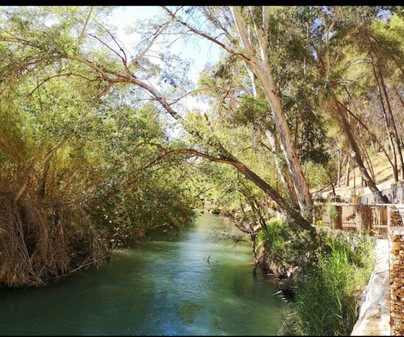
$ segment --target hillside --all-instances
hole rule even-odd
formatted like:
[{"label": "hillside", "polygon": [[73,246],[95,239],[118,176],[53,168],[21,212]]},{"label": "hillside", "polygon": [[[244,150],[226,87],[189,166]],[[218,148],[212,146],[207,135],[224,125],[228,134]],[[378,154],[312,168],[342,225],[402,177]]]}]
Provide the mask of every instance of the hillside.
[{"label": "hillside", "polygon": [[[342,200],[348,201],[351,200],[351,196],[354,195],[362,196],[370,193],[370,189],[366,188],[364,182],[363,184],[359,169],[357,167],[349,173],[349,178],[348,183],[349,184],[345,185],[346,180],[346,170],[343,169],[344,176],[343,174],[341,181],[341,186],[335,188],[336,194],[340,196]],[[384,155],[380,152],[369,157],[372,163],[377,186],[381,190],[389,188],[394,181],[392,170],[390,164]],[[328,188],[320,193],[319,192],[319,196],[326,197],[332,194],[331,188]],[[370,168],[366,166],[368,169]]]}]

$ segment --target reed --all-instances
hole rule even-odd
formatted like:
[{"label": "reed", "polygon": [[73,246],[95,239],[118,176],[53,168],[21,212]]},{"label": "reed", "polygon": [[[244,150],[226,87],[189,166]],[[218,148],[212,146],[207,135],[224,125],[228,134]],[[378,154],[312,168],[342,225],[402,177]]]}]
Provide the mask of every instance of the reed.
[{"label": "reed", "polygon": [[324,246],[319,252],[315,263],[311,264],[302,274],[295,286],[295,295],[285,311],[285,317],[281,335],[304,335],[327,336],[349,335],[358,317],[358,309],[360,296],[368,281],[375,262],[374,251],[374,240],[368,237],[350,233],[342,233],[334,234],[330,232],[322,232]]}]

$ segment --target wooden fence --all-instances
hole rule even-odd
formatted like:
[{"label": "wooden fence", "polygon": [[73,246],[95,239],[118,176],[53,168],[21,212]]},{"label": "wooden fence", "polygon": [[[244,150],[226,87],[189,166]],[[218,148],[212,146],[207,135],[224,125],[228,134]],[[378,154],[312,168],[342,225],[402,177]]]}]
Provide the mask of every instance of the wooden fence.
[{"label": "wooden fence", "polygon": [[344,230],[352,230],[367,234],[388,240],[389,252],[389,263],[388,267],[389,275],[389,296],[386,300],[390,302],[388,306],[390,310],[390,335],[395,336],[404,336],[404,229],[403,222],[404,204],[353,204],[333,202],[315,203],[315,210],[313,218],[313,222],[317,225],[329,226],[330,228]]},{"label": "wooden fence", "polygon": [[388,238],[389,227],[399,227],[403,226],[403,221],[396,204],[370,204],[372,205],[332,202],[326,202],[324,203],[316,203],[313,219],[314,224],[328,226],[333,229],[352,230],[376,236],[382,238]]}]

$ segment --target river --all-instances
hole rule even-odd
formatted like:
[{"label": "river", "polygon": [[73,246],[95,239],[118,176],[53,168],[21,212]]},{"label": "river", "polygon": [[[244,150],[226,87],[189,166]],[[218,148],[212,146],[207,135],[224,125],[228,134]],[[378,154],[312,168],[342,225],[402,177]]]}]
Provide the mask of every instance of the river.
[{"label": "river", "polygon": [[[79,272],[57,283],[45,287],[22,289],[0,289],[0,335],[7,335],[276,335],[281,323],[280,310],[284,304],[275,294],[276,290],[261,273],[253,276],[251,250],[248,243],[236,245],[212,239],[212,230],[220,224],[222,218],[211,214],[202,214],[196,220],[194,225],[176,238],[146,242],[135,247],[121,252],[103,267]],[[210,263],[206,260],[210,255]]]}]

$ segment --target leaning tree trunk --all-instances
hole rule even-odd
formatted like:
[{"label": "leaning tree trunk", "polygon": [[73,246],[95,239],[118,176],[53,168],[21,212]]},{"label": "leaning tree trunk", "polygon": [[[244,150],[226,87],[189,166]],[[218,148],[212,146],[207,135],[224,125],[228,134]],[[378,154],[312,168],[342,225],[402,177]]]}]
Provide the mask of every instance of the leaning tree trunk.
[{"label": "leaning tree trunk", "polygon": [[[374,143],[378,145],[379,147],[379,151],[382,151],[388,161],[394,170],[394,164],[383,145],[377,138],[375,134],[368,128],[364,122],[349,109],[339,101],[338,100],[338,104],[343,107],[343,109],[359,123],[369,134]],[[372,175],[372,179],[376,179],[373,171]],[[370,163],[370,158],[369,161]]]},{"label": "leaning tree trunk", "polygon": [[[390,102],[388,94],[382,73],[380,68],[379,66],[379,71],[380,83],[386,102],[387,111],[388,111],[390,119],[390,126],[392,129],[393,138],[396,144],[397,151],[400,162],[402,177],[404,180],[404,160],[402,152],[402,148],[397,129],[395,121]],[[398,176],[397,178],[396,182],[397,180],[398,182]]]},{"label": "leaning tree trunk", "polygon": [[292,139],[291,134],[282,105],[280,96],[272,74],[272,65],[269,58],[270,53],[268,35],[268,30],[267,13],[265,8],[263,8],[262,26],[259,27],[254,24],[254,32],[256,37],[258,37],[258,42],[255,46],[247,35],[247,25],[242,16],[240,7],[234,6],[231,9],[238,31],[246,51],[247,58],[242,59],[249,64],[261,85],[267,99],[271,106],[273,115],[281,144],[282,151],[284,152],[286,161],[297,197],[301,213],[308,217],[313,204],[311,194]]},{"label": "leaning tree trunk", "polygon": [[384,203],[389,203],[389,199],[380,192],[376,185],[374,181],[370,176],[363,162],[360,149],[353,135],[345,114],[343,109],[339,103],[336,97],[334,95],[333,101],[336,112],[342,128],[350,144],[351,148],[353,152],[353,157],[358,166],[361,173],[362,177],[365,181],[367,185],[373,193],[376,193],[377,197]]},{"label": "leaning tree trunk", "polygon": [[[293,184],[289,175],[285,169],[284,159],[279,158],[280,149],[279,151],[279,141],[275,134],[270,130],[267,127],[264,132],[269,142],[270,146],[270,150],[274,157],[275,162],[275,166],[277,170],[279,178],[289,199],[292,204],[298,204],[297,195],[293,187]],[[253,93],[254,97],[258,98],[258,94],[256,82],[257,78],[250,66],[250,65],[245,63],[245,66],[249,74],[252,85]]]},{"label": "leaning tree trunk", "polygon": [[287,170],[283,159],[279,158],[279,141],[276,139],[274,134],[269,130],[265,130],[265,133],[269,142],[271,146],[271,151],[274,155],[276,170],[277,168],[278,175],[286,192],[287,196],[292,204],[298,204],[297,200],[297,196],[295,191],[293,187],[293,184]]},{"label": "leaning tree trunk", "polygon": [[374,65],[373,66],[373,70],[378,90],[378,95],[384,120],[387,133],[389,141],[392,157],[393,165],[393,172],[394,180],[398,182],[398,174],[397,157],[395,148],[395,144],[393,138],[393,133],[391,129],[390,120],[388,115],[387,114],[385,105],[383,97],[383,92],[381,86],[379,75],[378,75]]}]

